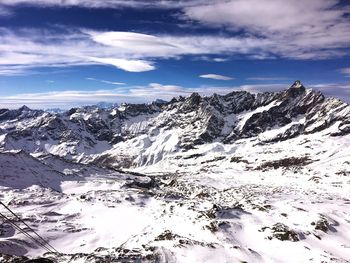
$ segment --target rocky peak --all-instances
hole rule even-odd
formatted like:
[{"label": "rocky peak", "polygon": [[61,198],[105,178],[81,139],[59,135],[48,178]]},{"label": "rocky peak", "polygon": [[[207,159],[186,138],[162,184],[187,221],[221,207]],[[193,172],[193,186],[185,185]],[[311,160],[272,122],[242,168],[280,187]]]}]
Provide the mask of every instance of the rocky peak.
[{"label": "rocky peak", "polygon": [[202,97],[197,93],[193,93],[187,98],[186,98],[181,107],[182,110],[186,111],[190,111],[198,109],[198,107],[200,104],[202,100]]},{"label": "rocky peak", "polygon": [[189,98],[188,96],[187,102],[189,103],[198,105],[200,102],[201,100],[201,96],[197,93],[195,92],[191,94]]},{"label": "rocky peak", "polygon": [[24,105],[17,110],[21,112],[26,111],[30,111],[31,109],[25,105]]},{"label": "rocky peak", "polygon": [[160,105],[164,105],[168,103],[169,102],[162,99],[157,99],[153,101],[152,104],[160,106]]},{"label": "rocky peak", "polygon": [[306,89],[303,85],[298,79],[297,82],[296,80],[287,91],[287,93],[288,95],[293,97],[301,95],[301,94],[305,93]]},{"label": "rocky peak", "polygon": [[160,111],[159,105],[155,104],[125,104],[121,106],[123,106],[123,110],[121,112],[124,117],[129,116],[136,116],[144,114],[152,114],[156,112]]},{"label": "rocky peak", "polygon": [[292,85],[290,88],[299,89],[304,88],[305,90],[305,88],[301,82],[302,81],[296,80]]}]

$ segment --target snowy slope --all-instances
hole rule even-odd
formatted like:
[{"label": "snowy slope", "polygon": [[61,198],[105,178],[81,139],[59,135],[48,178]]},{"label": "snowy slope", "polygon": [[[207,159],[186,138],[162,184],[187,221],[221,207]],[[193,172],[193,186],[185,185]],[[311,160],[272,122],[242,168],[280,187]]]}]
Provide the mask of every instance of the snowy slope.
[{"label": "snowy slope", "polygon": [[233,92],[223,96],[200,97],[197,93],[187,98],[175,98],[170,103],[130,105],[105,109],[85,107],[58,114],[30,110],[25,107],[15,111],[0,110],[0,169],[0,198],[53,245],[60,253],[47,253],[8,224],[0,224],[0,259],[6,263],[4,254],[30,257],[43,256],[61,262],[350,262],[350,198],[350,154],[347,150],[350,146],[350,106],[334,98],[325,98],[322,94],[295,84],[287,90],[277,93],[250,94],[246,92]]}]

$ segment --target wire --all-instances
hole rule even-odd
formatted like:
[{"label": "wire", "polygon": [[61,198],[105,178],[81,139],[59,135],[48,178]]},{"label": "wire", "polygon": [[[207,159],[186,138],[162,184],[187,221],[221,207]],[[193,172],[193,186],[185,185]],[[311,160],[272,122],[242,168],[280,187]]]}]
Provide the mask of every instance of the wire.
[{"label": "wire", "polygon": [[[8,211],[18,219],[34,233],[37,237],[50,247],[53,251],[49,251],[52,252],[54,251],[60,254],[56,249],[52,246],[33,229],[19,217],[8,207],[1,201],[0,200],[0,204],[4,206]],[[26,166],[30,169],[29,170],[39,182],[39,184],[43,187],[44,187],[37,175],[37,173],[31,169],[30,165],[27,165],[23,157],[19,154],[20,159],[21,159],[25,166]],[[10,145],[11,145],[14,150],[15,148],[11,141],[9,139],[8,141]]]},{"label": "wire", "polygon": [[48,251],[52,253],[54,251],[52,251],[47,247],[43,244],[37,240],[32,236],[29,234],[19,226],[15,223],[10,220],[12,219],[10,219],[1,213],[0,212],[0,216],[10,223],[12,225],[19,231],[29,238],[33,240],[34,242],[38,244],[42,247]]},{"label": "wire", "polygon": [[13,215],[19,220],[33,232],[38,238],[44,242],[44,244],[48,244],[46,245],[51,248],[54,251],[58,253],[59,253],[55,248],[48,243],[48,241],[47,241],[43,238],[33,229],[25,222],[18,216],[8,207],[1,201],[0,200],[0,204],[3,206]]}]

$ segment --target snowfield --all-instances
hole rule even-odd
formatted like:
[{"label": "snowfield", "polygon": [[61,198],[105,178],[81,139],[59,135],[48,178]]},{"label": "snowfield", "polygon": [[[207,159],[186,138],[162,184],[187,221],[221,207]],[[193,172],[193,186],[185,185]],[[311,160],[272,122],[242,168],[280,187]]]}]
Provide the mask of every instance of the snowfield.
[{"label": "snowfield", "polygon": [[[281,118],[268,128],[255,133],[256,127],[250,126],[257,118],[276,111],[276,107],[286,107],[285,102],[274,94],[264,105],[250,110],[243,107],[238,113],[228,112],[219,121],[202,108],[195,110],[182,101],[161,112],[154,112],[153,108],[136,112],[124,119],[109,119],[108,114],[97,110],[73,112],[70,118],[77,118],[77,122],[70,123],[67,117],[49,134],[43,127],[52,118],[44,114],[26,116],[24,122],[17,117],[17,122],[0,119],[2,149],[0,155],[0,199],[51,244],[58,252],[48,252],[16,229],[8,222],[0,221],[0,261],[22,260],[26,258],[44,257],[56,262],[266,262],[350,262],[350,133],[339,134],[340,127],[347,127],[348,106],[329,100],[296,115]],[[57,128],[66,121],[73,132],[79,130],[85,139],[81,141],[79,134],[63,139],[57,135]],[[323,107],[323,103],[332,103],[331,115],[309,116],[316,107]],[[93,126],[105,127],[98,119],[109,120],[109,129],[118,130],[120,135],[101,133],[102,127],[91,132]],[[29,136],[23,131],[38,121],[40,125]],[[216,136],[204,143],[200,140],[203,133]],[[211,110],[219,120],[223,111]],[[113,140],[95,140],[95,134]],[[290,129],[299,126],[299,134],[295,135]],[[220,105],[233,106],[221,98]],[[1,206],[1,214],[12,216]],[[121,113],[111,108],[113,117]],[[75,126],[81,120],[85,120],[84,126]],[[126,114],[129,109],[124,107],[121,114]],[[310,97],[310,90],[301,95]],[[302,96],[303,105],[309,105]],[[25,228],[17,219],[12,220]],[[212,128],[221,126],[219,132]],[[294,99],[293,105],[301,104]],[[299,125],[304,125],[302,132]]]}]

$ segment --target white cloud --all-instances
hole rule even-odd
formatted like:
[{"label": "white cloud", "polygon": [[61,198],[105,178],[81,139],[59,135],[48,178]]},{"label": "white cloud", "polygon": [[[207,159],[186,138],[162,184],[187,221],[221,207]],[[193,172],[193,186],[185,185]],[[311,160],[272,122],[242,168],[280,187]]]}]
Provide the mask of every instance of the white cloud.
[{"label": "white cloud", "polygon": [[[184,55],[237,54],[248,54],[252,52],[260,53],[269,47],[270,43],[262,39],[246,37],[230,37],[210,35],[193,36],[169,35],[159,35],[157,36],[131,32],[107,32],[85,31],[85,33],[91,36],[92,40],[107,47],[117,49],[120,54],[125,56],[137,58],[144,57],[148,58],[153,57],[166,58]],[[216,61],[222,62],[224,60],[217,57]],[[206,56],[201,56],[201,58],[209,58]]]},{"label": "white cloud", "polygon": [[271,81],[282,80],[286,80],[289,78],[281,77],[250,77],[246,79],[248,80],[263,81]]},{"label": "white cloud", "polygon": [[125,85],[126,83],[121,82],[117,82],[105,80],[103,80],[92,78],[85,78],[88,80],[101,82],[106,84],[117,85]]},{"label": "white cloud", "polygon": [[340,0],[310,0],[306,1],[298,0],[270,0],[266,1],[256,0],[229,0],[205,2],[201,4],[184,8],[185,18],[198,21],[208,26],[221,26],[234,31],[242,31],[247,34],[259,37],[274,44],[270,47],[269,51],[280,56],[284,57],[300,59],[317,59],[331,57],[342,56],[349,53],[341,49],[350,47],[350,21],[348,18],[349,8],[342,6],[336,7]]},{"label": "white cloud", "polygon": [[346,75],[348,76],[346,77],[350,77],[350,68],[343,68],[338,70],[340,71],[340,72]]},{"label": "white cloud", "polygon": [[117,48],[104,45],[94,42],[91,36],[79,31],[69,31],[58,33],[48,30],[23,29],[14,31],[0,27],[0,75],[13,75],[24,74],[34,68],[41,67],[63,67],[81,65],[90,65],[103,64],[112,65],[123,70],[133,72],[141,72],[156,69],[152,62],[141,59],[137,59],[143,55],[141,53],[136,56],[131,51],[125,52]]},{"label": "white cloud", "polygon": [[[89,65],[99,62],[113,65],[127,71],[137,72],[155,69],[152,58],[175,58],[186,55],[197,55],[202,58],[219,55],[228,56],[242,55],[254,59],[269,59],[277,57],[296,59],[321,59],[339,57],[349,55],[350,41],[350,29],[349,10],[348,6],[336,6],[341,0],[269,0],[265,1],[257,0],[199,0],[177,1],[168,0],[138,1],[107,0],[103,1],[83,0],[0,0],[0,12],[7,12],[13,6],[26,4],[42,7],[63,6],[76,6],[90,8],[118,8],[127,6],[138,8],[182,8],[185,19],[197,21],[211,27],[223,27],[234,32],[239,31],[240,35],[151,35],[128,32],[100,32],[89,30],[73,30],[59,34],[47,31],[24,30],[13,32],[0,28],[0,54],[2,59],[0,63],[0,73],[13,72],[7,65],[32,65],[36,66]],[[222,62],[226,60],[219,57],[210,60],[218,62]]]},{"label": "white cloud", "polygon": [[4,66],[0,65],[0,75],[16,76],[19,75],[27,74],[31,74],[33,72],[30,70],[31,69],[24,66],[13,66],[15,65],[8,66]]},{"label": "white cloud", "polygon": [[134,72],[150,71],[156,68],[154,59],[174,58],[185,55],[228,54],[247,54],[255,50],[259,52],[268,45],[264,40],[245,38],[234,38],[210,36],[173,36],[167,35],[155,36],[137,33],[125,32],[98,32],[74,30],[67,30],[60,33],[48,30],[37,30],[31,29],[11,30],[0,27],[0,74],[22,74],[34,67],[63,67],[79,65],[88,65],[103,64],[112,65],[123,70]]},{"label": "white cloud", "polygon": [[104,64],[109,64],[114,66],[120,69],[131,72],[141,72],[153,70],[155,69],[155,66],[151,65],[154,63],[148,61],[142,60],[132,60],[112,58],[104,58],[90,57],[91,60],[94,61]]},{"label": "white cloud", "polygon": [[204,75],[200,75],[199,77],[204,78],[218,80],[230,80],[234,79],[234,78],[226,76],[215,74],[202,74]]},{"label": "white cloud", "polygon": [[0,6],[0,16],[11,16],[13,14],[10,9],[6,8],[8,7]]},{"label": "white cloud", "polygon": [[57,91],[42,93],[35,93],[19,94],[11,96],[2,96],[0,99],[0,104],[2,108],[17,108],[22,105],[26,105],[32,108],[37,108],[41,109],[46,108],[58,108],[67,109],[68,107],[72,107],[84,105],[91,105],[101,101],[112,102],[120,98],[128,99],[126,98],[129,97],[122,93],[119,93],[113,90],[95,91],[72,91]]},{"label": "white cloud", "polygon": [[203,0],[149,0],[145,1],[133,0],[105,0],[101,1],[93,0],[1,0],[0,4],[7,5],[7,6],[24,5],[22,4],[28,5],[44,7],[50,7],[54,6],[63,7],[72,7],[76,6],[86,8],[119,8],[123,7],[144,8],[178,8],[195,5],[199,3],[203,3]]},{"label": "white cloud", "polygon": [[131,32],[95,32],[91,31],[86,33],[91,35],[92,39],[96,42],[104,45],[114,47],[119,49],[123,53],[127,54],[131,53],[146,56],[155,56],[159,57],[176,55],[181,53],[178,47],[166,42],[163,38],[151,35],[144,34]]},{"label": "white cloud", "polygon": [[[271,37],[258,37],[250,35],[243,36],[189,35],[184,36],[178,35],[151,35],[129,32],[104,32],[74,29],[60,29],[59,34],[57,30],[21,29],[13,30],[0,28],[0,75],[7,75],[24,74],[38,67],[63,67],[81,65],[92,65],[101,64],[112,65],[122,70],[133,72],[142,72],[156,69],[156,59],[180,58],[187,55],[198,56],[198,58],[219,62],[225,61],[225,57],[231,57],[237,55],[241,55],[256,59],[264,59],[279,56],[296,59],[308,59],[334,57],[346,54],[344,50],[319,49],[310,45],[310,47],[303,47],[292,41],[277,41]],[[349,41],[346,45],[350,46],[350,35],[343,34]]]},{"label": "white cloud", "polygon": [[59,108],[66,109],[69,107],[73,107],[85,105],[92,105],[102,101],[107,102],[120,103],[124,102],[135,103],[140,103],[151,102],[158,98],[160,99],[169,100],[176,96],[183,95],[187,96],[193,92],[197,92],[203,95],[210,95],[214,93],[222,94],[227,93],[234,89],[230,87],[214,87],[186,88],[174,85],[164,85],[157,83],[151,83],[147,86],[121,87],[117,89],[89,91],[79,90],[56,91],[41,93],[35,93],[19,94],[11,96],[4,96],[0,97],[0,104],[2,108],[17,108],[23,105],[27,105],[31,108],[37,108],[41,109],[46,108]]},{"label": "white cloud", "polygon": [[221,63],[219,62],[224,62],[229,61],[229,58],[228,57],[224,58],[220,57],[213,57],[205,55],[200,55],[202,56],[197,56],[193,58],[192,59],[192,60],[197,61],[201,61],[216,62]]},{"label": "white cloud", "polygon": [[154,90],[152,91],[169,92],[173,92],[177,93],[178,92],[182,93],[186,93],[190,91],[186,91],[186,89],[180,86],[174,85],[164,85],[157,83],[150,83],[149,86],[150,87]]},{"label": "white cloud", "polygon": [[225,62],[229,60],[226,58],[213,58],[213,61],[218,62]]}]

